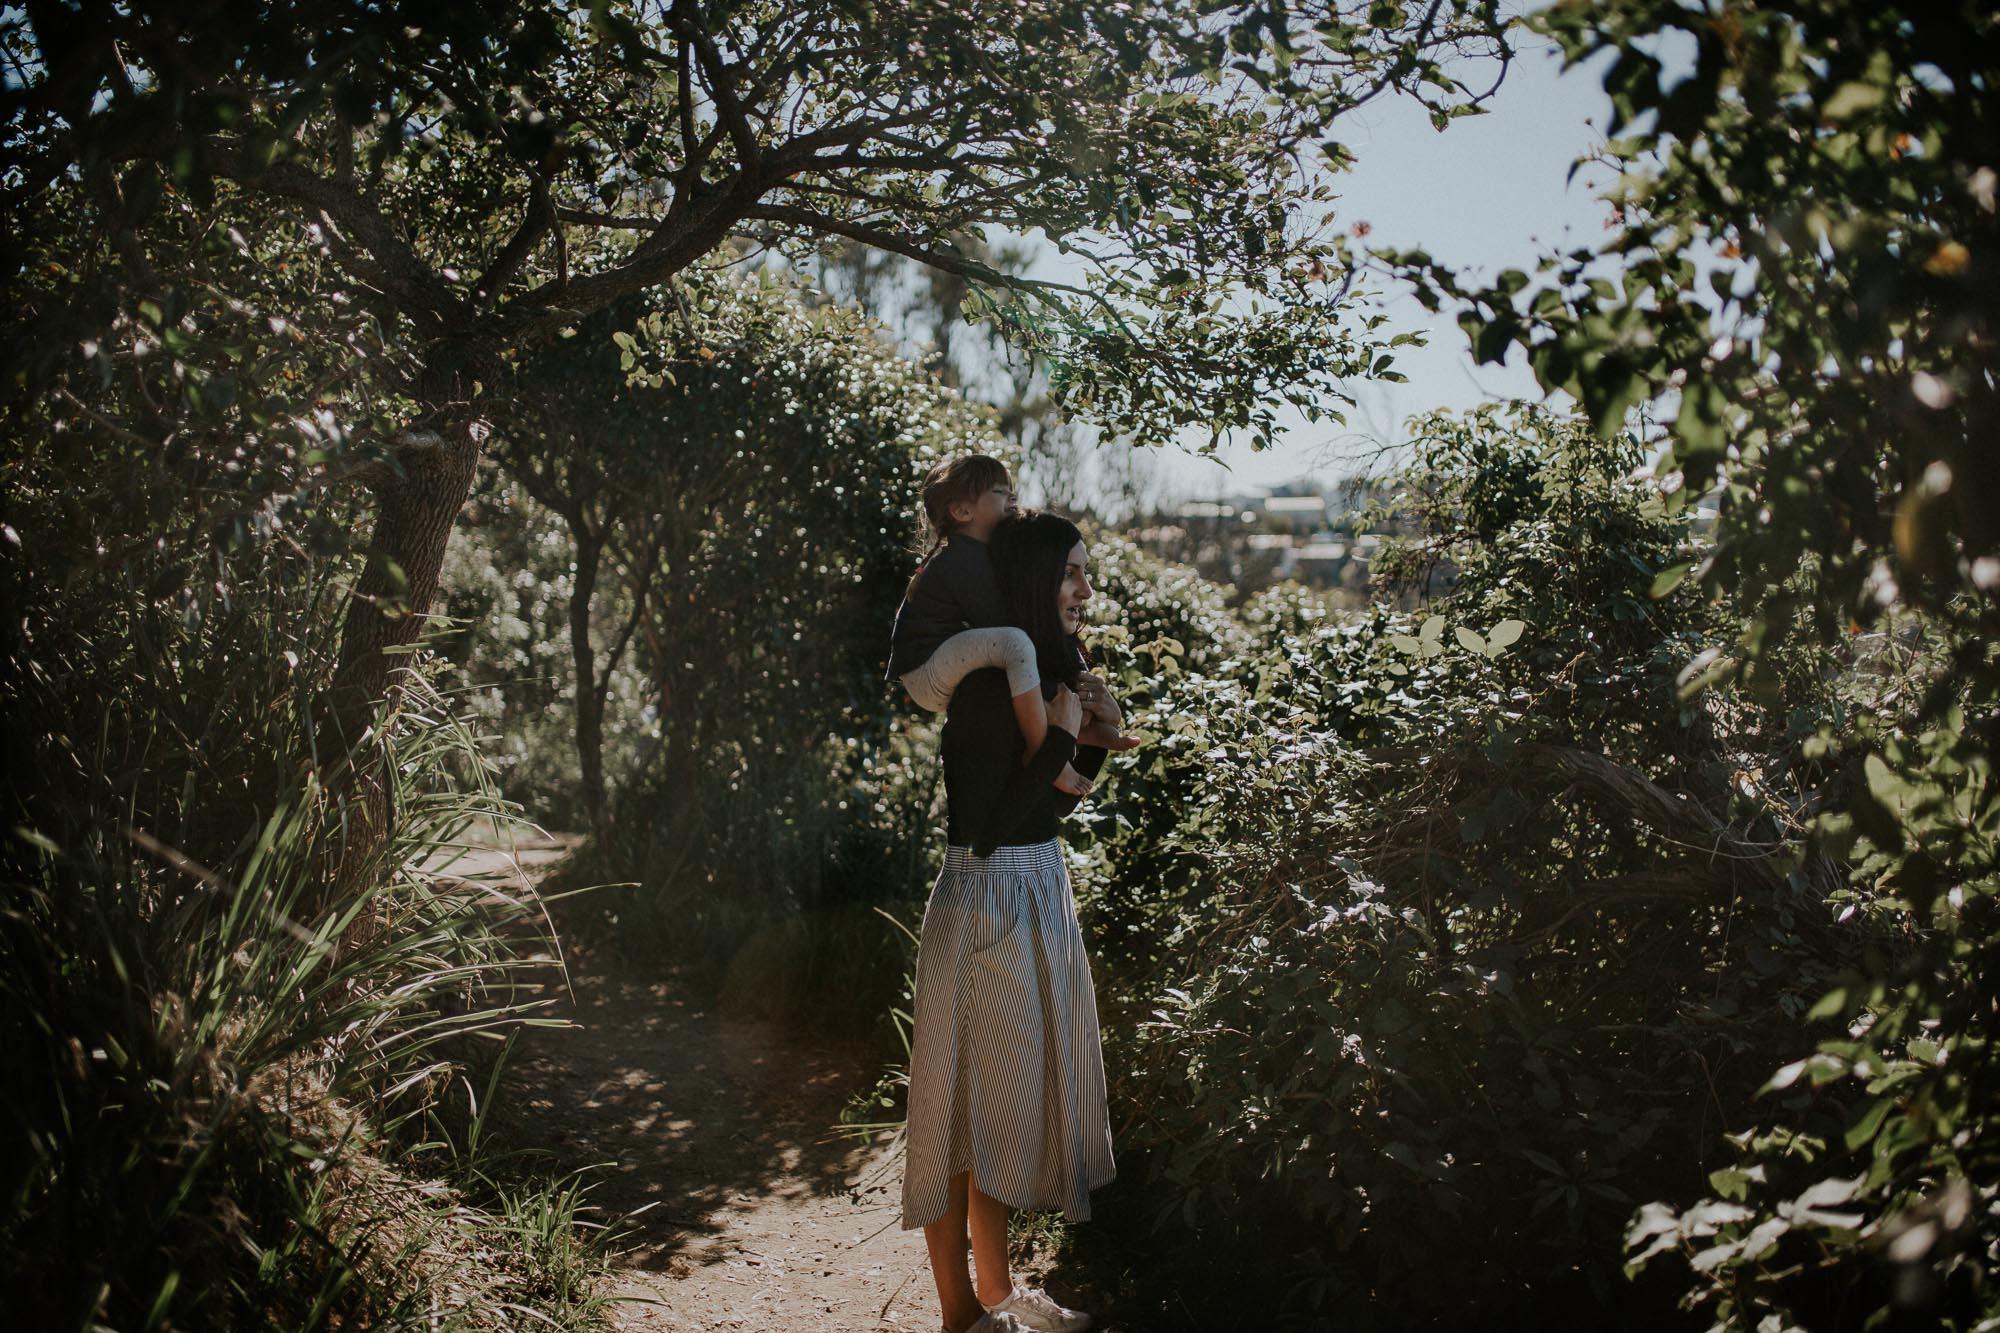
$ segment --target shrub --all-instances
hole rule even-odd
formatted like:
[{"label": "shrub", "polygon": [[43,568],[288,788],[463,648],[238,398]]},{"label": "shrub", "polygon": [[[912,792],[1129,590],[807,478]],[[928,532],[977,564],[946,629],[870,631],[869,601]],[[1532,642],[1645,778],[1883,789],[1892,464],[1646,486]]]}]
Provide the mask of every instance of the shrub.
[{"label": "shrub", "polygon": [[[1253,614],[1292,631],[1202,672],[1161,673],[1137,720],[1160,739],[1123,759],[1094,817],[1100,866],[1084,891],[1093,940],[1109,940],[1103,986],[1116,1122],[1159,1236],[1162,1265],[1204,1328],[1274,1317],[1294,1326],[1445,1326],[1476,1308],[1488,1326],[1541,1323],[1559,1309],[1630,1325],[1676,1321],[1665,1299],[1634,1306],[1617,1237],[1636,1203],[1712,1167],[1773,1058],[1859,939],[1836,930],[1821,901],[1839,874],[1796,840],[1807,781],[1770,751],[1786,709],[1725,695],[1691,706],[1677,687],[1715,610],[1652,600],[1652,584],[1692,538],[1632,471],[1637,452],[1601,449],[1584,429],[1545,415],[1483,415],[1431,423],[1439,445],[1418,459],[1410,539],[1449,557],[1459,572],[1449,594],[1409,614],[1380,608],[1338,621],[1267,603]],[[1440,1254],[1453,1255],[1454,1282],[1436,1281]],[[1253,1313],[1240,1304],[1244,1290],[1269,1293]]]},{"label": "shrub", "polygon": [[[280,221],[252,243],[176,207],[185,245],[201,274],[246,276],[259,290],[121,288],[115,263],[77,236],[58,189],[22,230],[35,262],[7,275],[22,316],[0,401],[7,486],[0,661],[8,816],[0,846],[0,1059],[15,1076],[0,1133],[0,1268],[9,1278],[6,1308],[29,1327],[224,1328],[426,1325],[440,1290],[477,1278],[467,1322],[496,1325],[509,1304],[577,1326],[591,1303],[545,1282],[554,1253],[530,1254],[478,1205],[494,1201],[431,1178],[419,1164],[423,1117],[472,1036],[522,1019],[518,985],[538,948],[538,917],[426,869],[479,817],[508,817],[469,733],[436,693],[437,662],[416,657],[403,704],[374,716],[369,745],[388,780],[393,837],[369,864],[349,854],[354,823],[383,814],[321,743],[338,646],[332,627],[358,569],[347,539],[360,511],[340,482],[365,446],[328,426],[327,402],[366,435],[398,369],[371,341],[373,318],[337,299],[288,324],[326,256]],[[329,892],[333,865],[354,872],[352,894]],[[561,1262],[596,1263],[574,1233]],[[529,1198],[561,1193],[527,1181]]]},{"label": "shrub", "polygon": [[[919,897],[937,857],[934,731],[883,677],[890,626],[917,556],[916,492],[927,469],[949,454],[1002,451],[988,418],[891,350],[874,325],[782,282],[717,278],[688,286],[673,303],[587,323],[576,336],[521,362],[519,395],[541,405],[513,428],[547,432],[503,448],[511,479],[479,514],[495,551],[522,551],[534,576],[514,600],[472,559],[453,605],[482,620],[465,646],[469,676],[504,680],[495,716],[527,719],[522,753],[546,753],[538,712],[575,691],[575,666],[548,653],[547,671],[520,672],[512,618],[567,640],[576,541],[606,533],[607,573],[592,614],[596,643],[630,648],[611,671],[604,737],[611,819],[576,867],[578,877],[638,881],[605,904],[618,915],[620,944],[636,957],[673,959],[762,1009],[844,1025],[879,1017],[895,973],[893,946],[871,906]],[[552,758],[551,808],[571,809],[576,760]],[[548,516],[560,512],[569,532],[549,541]],[[622,363],[630,382],[605,387]]]},{"label": "shrub", "polygon": [[[348,808],[310,773],[279,794],[247,850],[211,869],[147,832],[146,825],[203,825],[199,811],[124,807],[129,820],[71,810],[64,842],[27,827],[10,847],[0,930],[0,988],[7,1000],[0,1055],[13,1070],[33,1071],[12,1100],[1,1181],[10,1204],[0,1243],[7,1271],[44,1275],[13,1294],[16,1313],[48,1325],[324,1327],[339,1319],[391,1326],[428,1308],[430,1285],[478,1277],[477,1311],[528,1300],[555,1315],[585,1313],[593,1301],[574,1290],[537,1295],[540,1260],[498,1244],[499,1271],[483,1272],[494,1251],[469,1252],[441,1222],[460,1201],[440,1184],[421,1190],[412,1132],[460,1059],[464,1037],[523,1020],[519,986],[538,948],[539,909],[421,868],[456,845],[474,819],[507,816],[480,785],[477,751],[437,696],[413,682],[405,707],[382,721],[403,818],[382,862],[358,895],[328,905],[319,889]],[[254,751],[308,724],[313,691],[295,687],[265,709],[273,731],[241,738]],[[102,749],[72,756],[86,772],[117,773]],[[560,1262],[594,1264],[573,1232]],[[129,726],[165,723],[166,714],[124,718]],[[189,784],[195,803],[213,799],[211,787]]]}]

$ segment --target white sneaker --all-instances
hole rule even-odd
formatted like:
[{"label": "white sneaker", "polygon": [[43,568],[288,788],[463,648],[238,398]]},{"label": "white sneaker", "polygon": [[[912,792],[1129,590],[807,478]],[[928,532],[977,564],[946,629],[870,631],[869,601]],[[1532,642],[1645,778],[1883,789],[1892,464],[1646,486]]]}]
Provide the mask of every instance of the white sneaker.
[{"label": "white sneaker", "polygon": [[1081,1333],[1092,1326],[1092,1316],[1086,1313],[1062,1307],[1039,1288],[1016,1286],[1007,1298],[989,1309],[989,1315],[1009,1316],[1034,1333]]},{"label": "white sneaker", "polygon": [[1030,1328],[1011,1315],[988,1311],[973,1325],[967,1329],[965,1333],[1031,1333]]}]

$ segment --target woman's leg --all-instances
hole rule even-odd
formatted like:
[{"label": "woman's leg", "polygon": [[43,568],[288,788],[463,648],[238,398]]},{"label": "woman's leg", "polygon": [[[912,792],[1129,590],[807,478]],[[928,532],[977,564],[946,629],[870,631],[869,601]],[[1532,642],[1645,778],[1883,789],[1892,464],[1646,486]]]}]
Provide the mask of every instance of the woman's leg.
[{"label": "woman's leg", "polygon": [[974,1289],[967,1262],[969,1173],[961,1173],[950,1178],[947,1211],[943,1217],[923,1228],[945,1328],[953,1333],[962,1333],[984,1316],[984,1309]]},{"label": "woman's leg", "polygon": [[981,1305],[991,1307],[1006,1299],[1013,1291],[1008,1255],[1008,1206],[980,1191],[975,1184],[969,1184],[969,1222],[970,1240],[978,1277],[976,1292]]},{"label": "woman's leg", "polygon": [[[958,1333],[976,1323],[987,1307],[1005,1300],[1013,1291],[1007,1246],[1008,1207],[973,1187],[968,1172],[950,1178],[947,1215],[923,1228],[946,1329]],[[975,1289],[967,1262],[968,1233],[979,1280]]]}]

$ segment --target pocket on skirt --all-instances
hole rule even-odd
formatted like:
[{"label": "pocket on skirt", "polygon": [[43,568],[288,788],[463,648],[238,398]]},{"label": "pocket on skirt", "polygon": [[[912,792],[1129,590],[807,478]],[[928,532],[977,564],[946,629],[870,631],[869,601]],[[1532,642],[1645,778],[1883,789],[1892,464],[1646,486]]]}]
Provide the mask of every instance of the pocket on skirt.
[{"label": "pocket on skirt", "polygon": [[1020,930],[1024,915],[1024,891],[1015,884],[996,889],[981,887],[971,890],[964,908],[967,915],[965,943],[967,961],[976,961],[980,956],[1001,948]]},{"label": "pocket on skirt", "polygon": [[1017,911],[1010,929],[995,944],[968,956],[969,1018],[976,1105],[983,1113],[1009,1120],[1019,1117],[1039,1124],[1045,1022],[1024,911]]}]

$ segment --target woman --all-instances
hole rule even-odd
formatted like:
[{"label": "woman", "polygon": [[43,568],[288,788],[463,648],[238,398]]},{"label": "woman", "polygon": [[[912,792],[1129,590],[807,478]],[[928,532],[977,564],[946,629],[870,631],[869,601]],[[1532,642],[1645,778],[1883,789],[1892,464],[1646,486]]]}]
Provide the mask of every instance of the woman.
[{"label": "woman", "polygon": [[[1034,643],[1045,690],[1053,688],[1047,737],[1026,765],[1003,674],[987,669],[966,677],[951,702],[942,738],[950,823],[947,859],[925,911],[916,976],[903,1227],[924,1229],[947,1333],[1076,1333],[1092,1322],[1033,1288],[1015,1288],[1008,1269],[1006,1227],[1008,1208],[1059,1208],[1073,1221],[1089,1217],[1089,1192],[1115,1175],[1093,989],[1057,830],[1078,800],[1051,785],[1066,763],[1094,779],[1106,752],[1074,741],[1086,717],[1115,725],[1123,719],[1103,681],[1084,672],[1077,638],[1084,603],[1091,597],[1086,549],[1076,526],[1051,513],[1026,513],[1003,521],[993,532],[992,560],[1010,616]],[[966,1261],[968,1233],[977,1268],[976,1287]]]}]

